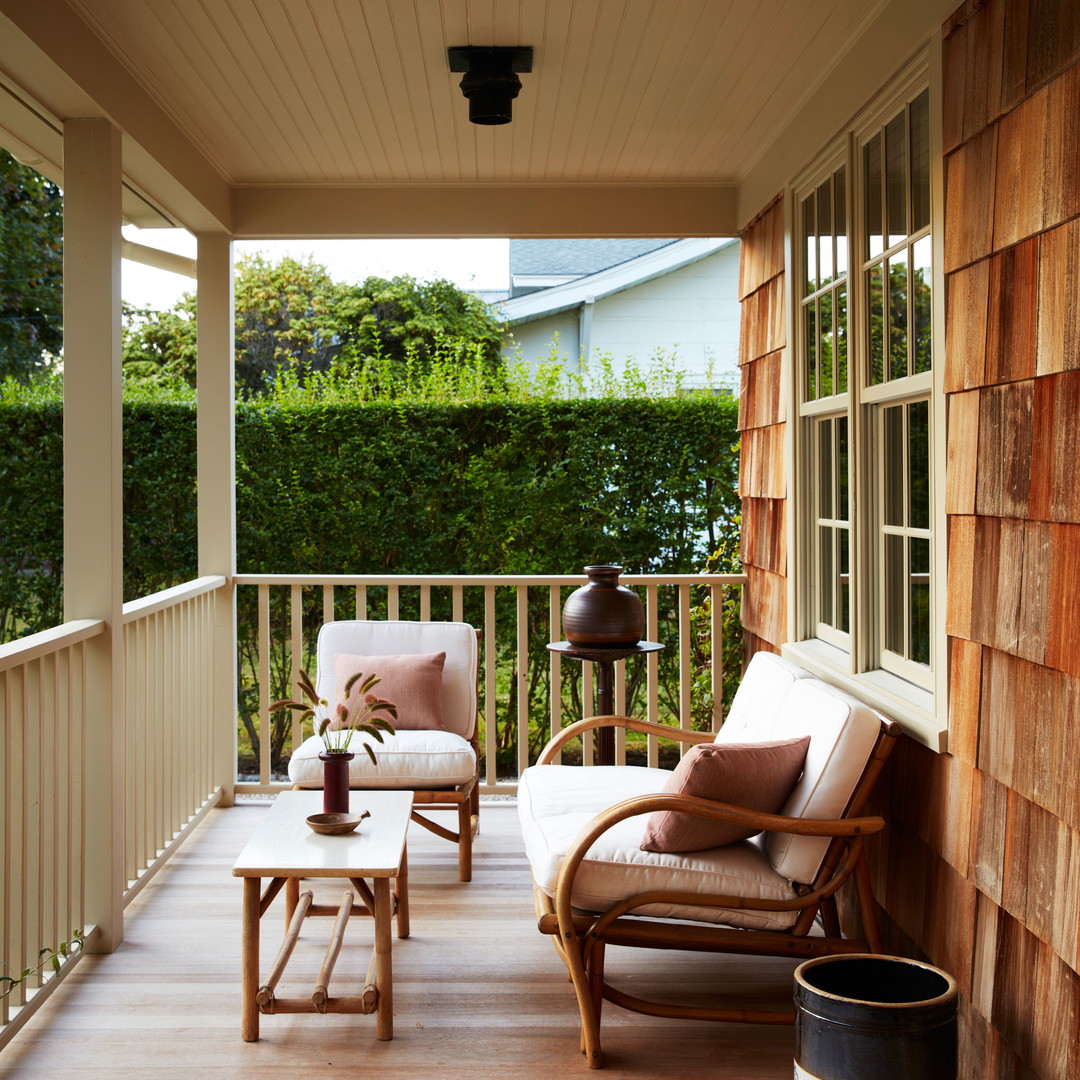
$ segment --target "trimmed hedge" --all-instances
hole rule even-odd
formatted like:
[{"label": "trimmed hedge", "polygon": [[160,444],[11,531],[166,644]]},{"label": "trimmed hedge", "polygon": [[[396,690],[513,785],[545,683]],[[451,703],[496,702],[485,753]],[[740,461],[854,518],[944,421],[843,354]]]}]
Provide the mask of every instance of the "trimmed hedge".
[{"label": "trimmed hedge", "polygon": [[[577,573],[587,562],[616,561],[632,572],[689,572],[701,567],[711,550],[737,532],[735,401],[695,395],[685,398],[547,402],[280,404],[266,398],[237,405],[238,568],[250,573]],[[61,621],[62,519],[62,409],[54,397],[32,393],[0,402],[0,628],[5,640]],[[191,403],[138,400],[125,405],[125,599],[132,599],[191,578],[196,573],[195,410]]]}]

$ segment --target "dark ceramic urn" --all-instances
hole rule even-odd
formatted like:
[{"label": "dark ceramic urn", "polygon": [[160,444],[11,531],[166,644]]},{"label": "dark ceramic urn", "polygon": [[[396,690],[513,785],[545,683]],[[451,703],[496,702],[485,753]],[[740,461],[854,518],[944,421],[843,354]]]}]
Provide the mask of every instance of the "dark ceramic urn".
[{"label": "dark ceramic urn", "polygon": [[635,593],[618,582],[623,567],[610,565],[596,565],[583,568],[590,581],[570,595],[564,605],[562,617],[563,632],[567,641],[576,646],[605,647],[634,646],[641,640],[645,627],[645,613],[641,601]]}]

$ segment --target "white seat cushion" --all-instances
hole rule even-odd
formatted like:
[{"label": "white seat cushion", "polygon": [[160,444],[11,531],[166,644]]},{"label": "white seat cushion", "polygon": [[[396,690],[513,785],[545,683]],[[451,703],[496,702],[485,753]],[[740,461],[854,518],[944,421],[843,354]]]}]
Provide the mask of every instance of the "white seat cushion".
[{"label": "white seat cushion", "polygon": [[[378,763],[374,766],[361,744],[365,737],[359,733],[354,734],[352,744],[355,755],[349,766],[350,786],[360,788],[432,789],[449,788],[467,781],[476,774],[476,757],[471,744],[453,731],[429,730],[402,730],[393,735],[384,735],[383,744],[372,743]],[[321,736],[313,735],[292,753],[288,770],[291,782],[306,787],[323,787],[323,765],[318,756],[324,745]]]},{"label": "white seat cushion", "polygon": [[[804,764],[803,774],[780,811],[783,816],[817,820],[837,819],[844,816],[855,788],[865,769],[881,729],[882,718],[879,713],[850,695],[815,678],[797,680],[786,697],[781,717],[771,728],[769,737],[778,739],[809,735],[811,739]],[[829,844],[829,839],[770,832],[766,835],[765,848],[777,872],[791,881],[810,883],[816,875]]]},{"label": "white seat cushion", "polygon": [[[585,910],[604,911],[618,901],[655,889],[753,897],[774,901],[791,899],[795,895],[789,882],[776,872],[756,842],[746,841],[700,852],[677,854],[642,851],[640,846],[645,817],[635,816],[615,825],[595,843],[576,874],[573,906]],[[527,854],[537,886],[554,898],[562,860],[580,832],[596,814],[629,797],[659,793],[672,774],[667,770],[625,766],[590,767],[545,765],[525,769],[518,786],[518,809]],[[723,924],[752,929],[782,930],[792,926],[798,913],[721,909],[663,902],[636,909],[636,914]]]},{"label": "white seat cushion", "polygon": [[721,728],[715,739],[716,743],[739,742],[766,742],[788,737],[776,734],[776,726],[783,714],[784,701],[796,681],[812,677],[807,671],[775,654],[760,650],[750,660]]}]

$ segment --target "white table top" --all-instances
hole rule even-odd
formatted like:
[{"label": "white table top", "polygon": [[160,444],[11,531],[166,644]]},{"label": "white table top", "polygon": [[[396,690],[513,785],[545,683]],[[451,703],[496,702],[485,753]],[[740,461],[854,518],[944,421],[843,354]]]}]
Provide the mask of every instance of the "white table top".
[{"label": "white table top", "polygon": [[414,794],[410,791],[355,790],[350,792],[350,812],[371,811],[354,832],[339,836],[317,835],[306,823],[306,816],[322,812],[323,791],[282,791],[233,866],[233,875],[243,877],[275,877],[298,876],[327,877],[394,877],[400,867]]}]

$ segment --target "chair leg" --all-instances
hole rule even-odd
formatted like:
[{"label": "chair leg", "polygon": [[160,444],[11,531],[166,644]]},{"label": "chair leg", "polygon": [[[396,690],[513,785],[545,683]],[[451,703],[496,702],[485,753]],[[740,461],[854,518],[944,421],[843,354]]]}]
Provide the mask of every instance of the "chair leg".
[{"label": "chair leg", "polygon": [[599,1033],[599,1017],[594,1005],[591,981],[583,960],[582,951],[585,942],[571,927],[568,936],[560,930],[564,955],[576,995],[581,1021],[581,1044],[590,1068],[601,1068],[603,1064]]},{"label": "chair leg", "polygon": [[467,799],[458,805],[458,849],[458,864],[459,882],[471,882],[472,872],[472,841],[473,835],[471,801]]},{"label": "chair leg", "polygon": [[858,860],[855,869],[856,888],[866,941],[870,952],[881,954],[885,951],[880,931],[869,868],[864,851]]}]

